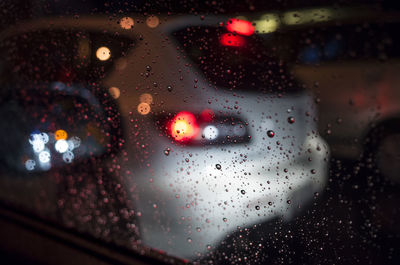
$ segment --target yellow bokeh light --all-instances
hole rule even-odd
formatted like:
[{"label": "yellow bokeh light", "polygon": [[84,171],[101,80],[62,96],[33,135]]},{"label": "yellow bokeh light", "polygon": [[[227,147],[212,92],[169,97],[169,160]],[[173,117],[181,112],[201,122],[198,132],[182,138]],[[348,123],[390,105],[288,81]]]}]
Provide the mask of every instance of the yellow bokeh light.
[{"label": "yellow bokeh light", "polygon": [[143,103],[151,104],[153,102],[153,98],[151,94],[146,93],[142,94],[139,98],[140,102]]},{"label": "yellow bokeh light", "polygon": [[103,47],[98,48],[96,52],[96,56],[99,60],[104,61],[108,60],[111,56],[111,52],[109,48],[103,46]]},{"label": "yellow bokeh light", "polygon": [[156,16],[151,16],[146,19],[146,23],[148,27],[153,28],[157,27],[159,24],[159,18]]},{"label": "yellow bokeh light", "polygon": [[277,30],[280,24],[280,21],[278,16],[274,14],[267,14],[263,16],[262,16],[260,20],[254,21],[256,25],[255,26],[255,30],[259,32],[260,33],[268,33],[273,32]]},{"label": "yellow bokeh light", "polygon": [[150,112],[151,108],[149,104],[144,102],[143,102],[139,104],[137,108],[137,110],[140,114],[145,115],[146,115]]},{"label": "yellow bokeh light", "polygon": [[115,99],[119,98],[120,96],[120,89],[116,87],[110,87],[109,90],[109,94]]},{"label": "yellow bokeh light", "polygon": [[68,136],[67,132],[65,130],[59,129],[61,130],[57,130],[55,133],[55,135],[54,135],[56,140],[66,140]]},{"label": "yellow bokeh light", "polygon": [[317,22],[322,22],[331,20],[335,15],[332,9],[326,8],[319,8],[315,9],[311,9],[295,11],[285,12],[283,15],[283,22],[288,25],[296,25]]},{"label": "yellow bokeh light", "polygon": [[126,29],[131,29],[134,25],[134,20],[130,17],[124,17],[120,20],[120,24],[121,28]]}]

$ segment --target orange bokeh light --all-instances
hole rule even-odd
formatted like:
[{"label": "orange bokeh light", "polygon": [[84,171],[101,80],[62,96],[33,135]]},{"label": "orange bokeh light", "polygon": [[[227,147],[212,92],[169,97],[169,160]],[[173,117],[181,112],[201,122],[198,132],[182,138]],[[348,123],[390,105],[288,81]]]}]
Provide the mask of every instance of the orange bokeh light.
[{"label": "orange bokeh light", "polygon": [[55,133],[55,135],[54,135],[56,140],[66,140],[68,136],[67,132],[65,130],[59,129],[61,130],[57,130]]}]

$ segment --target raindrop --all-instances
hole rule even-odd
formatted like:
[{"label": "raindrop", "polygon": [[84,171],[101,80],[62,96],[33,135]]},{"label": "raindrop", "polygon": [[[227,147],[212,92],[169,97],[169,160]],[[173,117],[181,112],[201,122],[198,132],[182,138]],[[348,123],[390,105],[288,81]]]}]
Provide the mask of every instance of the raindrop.
[{"label": "raindrop", "polygon": [[167,89],[170,93],[173,89],[174,88],[170,85],[169,86],[168,84]]},{"label": "raindrop", "polygon": [[245,190],[241,190],[241,194],[245,195],[244,194],[246,193]]},{"label": "raindrop", "polygon": [[256,205],[258,206],[255,206],[256,211],[257,210],[260,210],[260,206]]},{"label": "raindrop", "polygon": [[289,123],[292,124],[296,121],[295,120],[294,117],[289,117],[288,120]]},{"label": "raindrop", "polygon": [[274,131],[270,130],[268,130],[267,133],[267,135],[271,138],[275,136],[275,135]]},{"label": "raindrop", "polygon": [[220,164],[216,164],[216,168],[219,170],[221,170],[221,168],[222,168]]},{"label": "raindrop", "polygon": [[164,153],[167,157],[170,153],[170,148],[168,148],[164,150]]}]

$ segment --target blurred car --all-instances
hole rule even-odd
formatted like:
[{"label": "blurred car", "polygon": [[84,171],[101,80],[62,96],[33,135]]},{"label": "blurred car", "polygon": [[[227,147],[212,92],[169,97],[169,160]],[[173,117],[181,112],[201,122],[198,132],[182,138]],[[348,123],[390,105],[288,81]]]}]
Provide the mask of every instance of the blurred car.
[{"label": "blurred car", "polygon": [[[1,199],[35,210],[42,216],[55,218],[52,212],[57,211],[66,225],[131,246],[139,243],[181,258],[192,259],[207,255],[227,235],[240,227],[247,227],[281,217],[288,221],[314,197],[315,192],[321,192],[326,182],[329,149],[317,132],[315,120],[317,114],[312,94],[304,88],[266,46],[264,41],[250,22],[237,18],[207,16],[149,17],[131,16],[116,20],[101,18],[56,18],[22,23],[3,32],[1,39],[3,57],[2,78],[3,83],[1,137],[3,173],[1,180]],[[106,226],[127,219],[119,233],[138,231],[139,239],[123,242]],[[124,208],[99,208],[113,200],[119,200]],[[70,214],[74,221],[65,217],[67,201],[72,200]],[[98,194],[91,190],[96,184],[102,187]],[[95,228],[86,230],[82,224],[92,223]],[[39,194],[47,206],[37,204]],[[82,189],[76,183],[91,182]]]},{"label": "blurred car", "polygon": [[[289,64],[294,75],[314,91],[319,110],[319,130],[331,147],[333,156],[350,159],[359,159],[362,155],[364,162],[372,158],[377,167],[389,180],[399,183],[398,143],[400,110],[399,77],[399,49],[400,41],[397,30],[399,24],[398,11],[382,10],[375,6],[350,6],[346,7],[320,7],[291,10],[279,13],[269,13],[261,15],[255,22],[260,30],[266,29],[263,35],[269,48],[277,50],[276,55]],[[268,22],[262,19],[268,17]]]}]

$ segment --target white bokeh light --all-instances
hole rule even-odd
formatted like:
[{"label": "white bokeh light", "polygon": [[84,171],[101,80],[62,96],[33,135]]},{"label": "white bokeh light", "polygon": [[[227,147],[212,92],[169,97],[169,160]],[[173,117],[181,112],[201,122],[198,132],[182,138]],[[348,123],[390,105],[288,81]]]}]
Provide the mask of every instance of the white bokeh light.
[{"label": "white bokeh light", "polygon": [[63,159],[65,163],[70,163],[72,162],[74,158],[74,154],[70,151],[66,151],[68,152],[63,153]]},{"label": "white bokeh light", "polygon": [[49,138],[47,134],[45,133],[40,133],[38,134],[31,134],[30,138],[29,139],[29,143],[31,144],[34,151],[34,152],[39,153],[45,149],[45,144],[48,142]]},{"label": "white bokeh light", "polygon": [[44,150],[45,146],[44,142],[40,139],[37,140],[32,143],[33,150],[37,153],[38,153]]},{"label": "white bokeh light", "polygon": [[203,130],[203,134],[205,138],[209,140],[213,140],[217,138],[219,133],[217,128],[216,127],[212,125],[210,125],[206,126]]},{"label": "white bokeh light", "polygon": [[58,151],[60,153],[64,153],[68,150],[69,146],[68,142],[66,140],[62,139],[61,139],[57,141],[56,140],[55,147],[56,151]]},{"label": "white bokeh light", "polygon": [[68,141],[69,146],[68,150],[71,151],[74,149],[79,147],[81,143],[81,139],[79,138],[80,137],[75,136],[71,137]]},{"label": "white bokeh light", "polygon": [[40,135],[41,139],[44,143],[44,144],[48,143],[49,139],[49,137],[47,133],[42,132]]},{"label": "white bokeh light", "polygon": [[36,163],[34,160],[30,159],[25,162],[25,166],[28,171],[31,171],[35,169]]},{"label": "white bokeh light", "polygon": [[40,152],[38,158],[39,156],[39,161],[42,163],[48,163],[50,161],[51,155],[49,151],[45,150],[45,151]]}]

